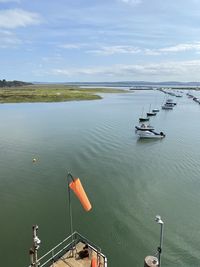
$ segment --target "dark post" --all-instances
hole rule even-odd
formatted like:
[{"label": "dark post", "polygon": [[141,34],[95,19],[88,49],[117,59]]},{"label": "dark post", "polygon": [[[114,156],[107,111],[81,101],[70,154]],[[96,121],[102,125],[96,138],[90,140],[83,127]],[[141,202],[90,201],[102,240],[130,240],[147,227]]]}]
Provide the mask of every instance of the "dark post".
[{"label": "dark post", "polygon": [[155,219],[155,220],[159,225],[160,223],[161,228],[160,229],[160,243],[158,249],[157,247],[158,255],[159,267],[161,267],[161,257],[162,249],[163,239],[163,235],[164,223],[161,219],[161,216],[157,215]]},{"label": "dark post", "polygon": [[37,235],[38,226],[37,225],[33,225],[32,230],[33,228],[33,245],[31,249],[29,251],[30,258],[31,262],[31,266],[36,267],[38,267],[40,265],[38,261],[38,257],[37,253],[39,248],[39,246],[41,242]]}]

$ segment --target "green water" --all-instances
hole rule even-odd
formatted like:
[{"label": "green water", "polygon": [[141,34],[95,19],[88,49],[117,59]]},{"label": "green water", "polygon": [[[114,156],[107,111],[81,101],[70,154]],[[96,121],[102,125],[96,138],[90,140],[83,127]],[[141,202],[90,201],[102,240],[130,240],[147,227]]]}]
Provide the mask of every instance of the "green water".
[{"label": "green water", "polygon": [[[1,218],[0,222],[1,240],[0,245],[1,265],[20,267],[29,265],[29,258],[28,251],[32,244],[32,224],[39,224],[39,236],[42,242],[39,254],[41,255],[69,234],[69,225],[66,171],[80,177],[94,208],[91,213],[85,213],[76,198],[72,197],[74,228],[94,242],[102,248],[103,253],[107,255],[109,267],[143,266],[145,256],[154,255],[159,244],[159,225],[154,222],[155,215],[160,214],[165,223],[162,262],[162,266],[199,266],[200,258],[199,250],[200,236],[200,216],[198,211],[200,206],[200,163],[199,159],[200,135],[200,105],[185,97],[175,99],[178,103],[173,111],[160,110],[156,117],[151,119],[151,123],[157,130],[166,133],[166,138],[162,140],[150,140],[144,141],[138,140],[134,128],[143,109],[147,112],[151,103],[151,108],[160,108],[164,98],[164,94],[157,91],[140,91],[135,93],[106,95],[103,100],[44,104],[11,104],[0,106],[0,206]],[[31,158],[37,158],[37,163],[33,163]]]}]

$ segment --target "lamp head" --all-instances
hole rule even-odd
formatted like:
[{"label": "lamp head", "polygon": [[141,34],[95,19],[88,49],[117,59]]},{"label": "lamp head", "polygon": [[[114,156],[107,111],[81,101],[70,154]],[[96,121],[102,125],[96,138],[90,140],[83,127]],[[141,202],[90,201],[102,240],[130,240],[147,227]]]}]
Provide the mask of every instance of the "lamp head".
[{"label": "lamp head", "polygon": [[160,215],[156,215],[155,220],[158,224],[163,224],[165,223],[161,220],[161,216]]}]

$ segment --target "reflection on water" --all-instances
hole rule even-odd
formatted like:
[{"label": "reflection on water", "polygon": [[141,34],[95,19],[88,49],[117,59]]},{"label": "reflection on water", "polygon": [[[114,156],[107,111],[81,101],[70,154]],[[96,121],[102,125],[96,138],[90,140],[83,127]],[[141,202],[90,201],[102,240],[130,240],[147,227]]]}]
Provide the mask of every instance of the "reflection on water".
[{"label": "reflection on water", "polygon": [[[199,230],[200,218],[197,212],[200,204],[199,153],[200,138],[198,125],[200,110],[200,106],[185,96],[177,100],[178,104],[173,111],[160,110],[156,117],[150,119],[150,124],[154,126],[156,131],[166,133],[166,138],[159,140],[140,140],[135,133],[135,127],[143,109],[148,112],[150,103],[152,108],[160,108],[165,96],[159,91],[138,91],[133,93],[104,95],[104,100],[94,101],[43,104],[21,104],[1,105],[0,141],[0,182],[1,192],[0,196],[1,210],[1,236],[2,266],[27,266],[29,262],[28,250],[31,245],[31,225],[37,223],[40,227],[39,233],[42,240],[41,253],[52,247],[65,236],[69,234],[69,223],[67,201],[67,185],[66,178],[67,170],[80,177],[93,205],[93,210],[89,213],[84,212],[76,199],[72,199],[74,223],[74,228],[99,245],[107,256],[111,267],[132,266],[143,266],[144,257],[155,252],[159,242],[159,227],[154,221],[155,214],[160,214],[165,222],[164,245],[162,264],[166,266],[198,266],[200,259],[198,248],[200,240]],[[36,163],[31,162],[34,157],[38,159]]]}]

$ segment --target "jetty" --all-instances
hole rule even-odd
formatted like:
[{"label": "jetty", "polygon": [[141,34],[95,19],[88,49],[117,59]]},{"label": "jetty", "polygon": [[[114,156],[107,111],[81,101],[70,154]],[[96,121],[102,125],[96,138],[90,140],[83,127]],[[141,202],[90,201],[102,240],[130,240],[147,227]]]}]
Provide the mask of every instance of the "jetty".
[{"label": "jetty", "polygon": [[75,232],[69,236],[46,253],[41,258],[37,259],[37,251],[39,247],[40,242],[36,243],[39,239],[36,234],[38,227],[37,225],[33,227],[33,246],[30,250],[29,254],[30,254],[31,265],[28,267],[87,267],[96,266],[107,267],[107,260],[106,256],[102,253],[100,248],[83,236],[77,232]]}]

